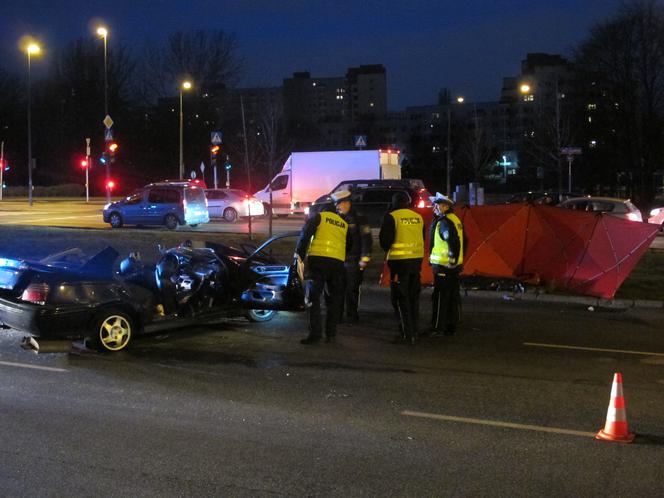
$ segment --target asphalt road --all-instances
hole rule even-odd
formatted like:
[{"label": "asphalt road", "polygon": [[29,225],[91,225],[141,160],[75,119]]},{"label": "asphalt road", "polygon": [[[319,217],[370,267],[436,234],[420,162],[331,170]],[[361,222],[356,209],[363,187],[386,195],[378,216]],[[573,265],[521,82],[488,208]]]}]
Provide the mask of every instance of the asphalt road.
[{"label": "asphalt road", "polygon": [[[103,223],[101,213],[105,200],[94,199],[87,203],[83,201],[73,201],[69,199],[36,199],[31,208],[25,200],[8,198],[0,202],[0,225],[20,225],[103,229],[112,230],[108,224]],[[176,229],[182,232],[203,232],[249,234],[248,222],[244,219],[236,223],[228,223],[220,218],[194,228],[186,226]],[[273,235],[301,229],[305,220],[300,216],[273,219]],[[267,217],[259,217],[252,220],[252,233],[267,236],[269,229]],[[664,236],[656,238],[650,246],[654,249],[664,249]],[[125,227],[119,230],[132,231],[135,227]],[[167,230],[161,227],[155,230]]]},{"label": "asphalt road", "polygon": [[[457,336],[421,340],[413,347],[390,344],[395,327],[385,291],[373,287],[363,294],[362,326],[340,326],[338,344],[299,345],[307,330],[304,315],[282,313],[271,322],[253,325],[241,319],[139,338],[127,352],[106,356],[83,352],[36,355],[17,348],[20,332],[0,331],[0,487],[4,496],[509,496],[655,496],[663,494],[662,459],[664,452],[664,314],[661,310],[589,311],[586,307],[465,298],[463,324]],[[632,445],[596,441],[592,436],[604,424],[614,372],[622,372],[630,428],[638,434]],[[428,311],[429,293],[422,294],[423,310]]]}]

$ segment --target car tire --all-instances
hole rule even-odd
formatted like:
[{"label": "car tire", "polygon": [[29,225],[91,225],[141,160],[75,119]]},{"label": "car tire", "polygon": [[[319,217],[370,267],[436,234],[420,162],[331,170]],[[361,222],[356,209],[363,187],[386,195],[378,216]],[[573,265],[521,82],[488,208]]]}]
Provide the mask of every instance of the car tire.
[{"label": "car tire", "polygon": [[178,224],[178,220],[176,216],[172,214],[167,214],[164,219],[164,226],[170,230],[173,230],[177,228]]},{"label": "car tire", "polygon": [[276,316],[277,312],[276,310],[266,310],[253,309],[245,311],[245,316],[249,321],[254,322],[266,322],[272,320]]},{"label": "car tire", "polygon": [[131,343],[135,329],[135,322],[129,314],[118,308],[109,308],[99,312],[92,321],[91,332],[89,339],[90,345],[99,352],[109,353],[124,350]]},{"label": "car tire", "polygon": [[223,216],[224,220],[230,223],[234,223],[237,222],[238,218],[238,213],[234,208],[228,207],[230,208],[226,208],[223,212]]},{"label": "car tire", "polygon": [[112,228],[121,228],[123,225],[123,220],[121,214],[116,212],[114,212],[110,214],[109,218],[109,222]]}]

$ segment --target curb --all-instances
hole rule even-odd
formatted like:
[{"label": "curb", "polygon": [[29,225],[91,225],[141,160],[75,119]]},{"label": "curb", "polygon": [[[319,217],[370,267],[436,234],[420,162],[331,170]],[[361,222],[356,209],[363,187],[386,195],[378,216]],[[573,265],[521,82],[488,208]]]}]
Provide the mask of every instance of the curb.
[{"label": "curb", "polygon": [[[625,310],[634,308],[647,309],[664,309],[664,301],[638,299],[634,300],[630,299],[608,299],[586,296],[566,295],[550,294],[527,291],[523,293],[517,293],[496,291],[478,290],[463,290],[462,288],[461,293],[462,297],[472,297],[510,301],[518,301],[535,302],[555,304],[575,304],[602,309]],[[365,289],[373,291],[389,291],[389,287],[383,287],[374,284],[372,285],[365,285]]]}]

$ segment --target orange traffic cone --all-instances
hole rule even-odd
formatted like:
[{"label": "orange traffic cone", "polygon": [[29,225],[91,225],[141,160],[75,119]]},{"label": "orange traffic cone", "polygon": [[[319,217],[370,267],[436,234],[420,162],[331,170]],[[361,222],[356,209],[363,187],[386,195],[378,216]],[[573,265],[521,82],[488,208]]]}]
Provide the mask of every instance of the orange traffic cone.
[{"label": "orange traffic cone", "polygon": [[600,440],[628,443],[634,441],[635,433],[629,433],[626,415],[626,409],[622,386],[622,377],[620,373],[615,373],[611,392],[611,396],[604,428],[599,431],[595,437]]}]

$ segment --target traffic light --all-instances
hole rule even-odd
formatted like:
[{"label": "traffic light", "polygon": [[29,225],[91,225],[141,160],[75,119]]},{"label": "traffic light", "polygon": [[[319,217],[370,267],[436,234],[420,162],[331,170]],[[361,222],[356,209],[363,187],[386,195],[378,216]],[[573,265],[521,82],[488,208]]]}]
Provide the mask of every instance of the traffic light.
[{"label": "traffic light", "polygon": [[119,147],[117,143],[117,142],[112,141],[107,143],[108,157],[110,158],[110,162],[113,163],[115,160],[115,154]]},{"label": "traffic light", "polygon": [[115,181],[113,179],[109,179],[106,183],[106,187],[107,191],[111,192],[115,189],[116,185]]},{"label": "traffic light", "polygon": [[216,160],[220,151],[220,146],[218,145],[212,145],[210,148],[210,156],[212,160]]},{"label": "traffic light", "polygon": [[80,162],[80,167],[84,169],[88,167],[88,161],[86,159],[82,159]]},{"label": "traffic light", "polygon": [[225,164],[225,168],[227,171],[231,170],[232,166],[232,165],[227,159],[227,162]]}]

